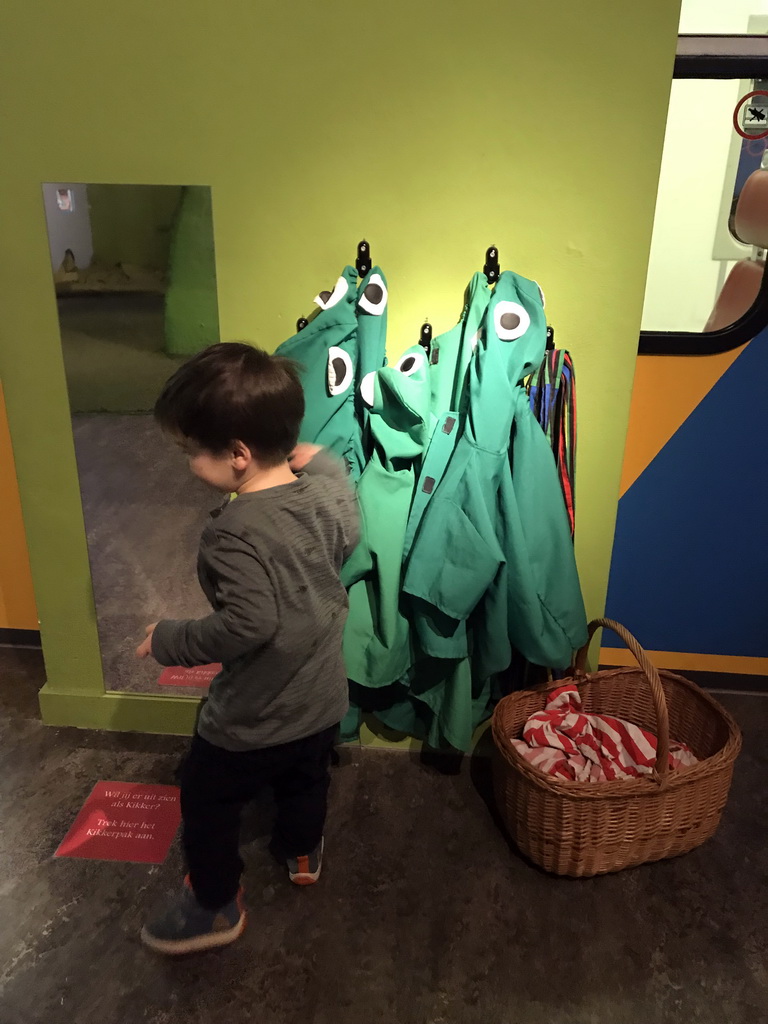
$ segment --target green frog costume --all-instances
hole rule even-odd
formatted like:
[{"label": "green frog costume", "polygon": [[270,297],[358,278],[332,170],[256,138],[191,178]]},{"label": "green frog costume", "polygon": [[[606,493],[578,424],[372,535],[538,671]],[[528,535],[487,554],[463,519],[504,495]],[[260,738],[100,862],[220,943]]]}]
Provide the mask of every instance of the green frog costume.
[{"label": "green frog costume", "polygon": [[[490,679],[474,678],[468,654],[471,645],[466,622],[451,622],[430,605],[410,598],[405,606],[415,631],[411,639],[412,665],[397,685],[392,686],[375,711],[378,718],[391,728],[422,738],[433,748],[469,749],[474,729],[488,714],[491,696]],[[406,562],[427,506],[453,455],[466,407],[466,377],[478,340],[478,333],[492,292],[483,274],[475,274],[466,291],[463,311],[456,326],[433,341],[430,362],[430,398],[433,426],[431,439],[411,507],[403,549]]]},{"label": "green frog costume", "polygon": [[478,336],[488,304],[494,292],[483,273],[475,273],[466,288],[464,306],[459,321],[452,329],[436,338],[432,345],[430,360],[430,375],[432,412],[438,418],[451,411],[464,414],[467,395],[467,376],[472,357],[478,343]]},{"label": "green frog costume", "polygon": [[[493,293],[484,274],[475,273],[466,290],[463,311],[456,326],[433,341],[430,360],[431,411],[436,424],[424,462],[410,513],[402,559],[407,563],[426,510],[451,461],[462,427],[467,405],[467,377],[487,307]],[[464,658],[469,652],[465,623],[446,616],[434,604],[411,597],[410,612],[422,649],[426,654],[439,658]]]},{"label": "green frog costume", "polygon": [[[453,455],[424,512],[407,563],[403,589],[416,600],[434,608],[438,622],[455,622],[457,632],[482,601],[482,612],[476,616],[480,654],[475,656],[475,677],[483,678],[508,666],[511,654],[510,641],[528,660],[555,667],[568,664],[572,650],[586,639],[586,622],[563,500],[553,501],[549,478],[559,488],[553,456],[528,405],[521,379],[540,363],[545,351],[546,331],[541,292],[536,284],[507,271],[500,278],[486,311],[475,354],[469,366],[467,414]],[[544,446],[539,444],[530,422],[537,428]],[[513,425],[511,466],[509,453]]]},{"label": "green frog costume", "polygon": [[[499,671],[493,660],[493,635],[506,617],[510,643],[532,663],[554,668],[568,667],[573,653],[587,641],[587,622],[575,559],[571,531],[552,448],[531,409],[523,380],[541,364],[546,348],[537,325],[538,345],[527,350],[518,347],[524,319],[516,304],[532,312],[532,325],[543,315],[544,297],[538,284],[510,273],[510,282],[518,291],[511,308],[499,304],[494,309],[495,332],[507,356],[507,375],[513,391],[513,420],[510,445],[509,471],[504,473],[500,494],[500,538],[505,557],[503,571],[490,588],[478,614],[484,630],[479,631],[475,655],[477,671]],[[494,610],[494,598],[503,585],[505,576],[507,596]],[[515,327],[516,316],[523,320]]]},{"label": "green frog costume", "polygon": [[388,288],[386,280],[380,267],[375,266],[361,282],[358,291],[356,304],[358,324],[358,384],[369,374],[382,368],[386,362],[386,340],[388,297]]},{"label": "green frog costume", "polygon": [[359,478],[372,453],[372,442],[369,424],[369,409],[362,398],[359,385],[365,377],[386,365],[386,346],[388,291],[386,279],[380,267],[374,266],[360,283],[357,296],[356,311],[358,326],[358,360],[356,372],[354,404],[359,428],[354,440],[359,441],[354,464],[351,471],[354,479]]},{"label": "green frog costume", "polygon": [[424,738],[433,746],[469,750],[473,730],[491,710],[493,677],[509,665],[513,647],[534,663],[562,668],[586,639],[586,623],[568,523],[551,448],[531,412],[522,381],[544,357],[546,332],[541,291],[535,283],[506,271],[492,290],[483,274],[473,276],[458,325],[434,341],[430,363],[419,346],[407,350],[395,366],[385,367],[387,281],[376,266],[358,286],[356,271],[347,266],[332,292],[317,296],[320,312],[305,329],[277,350],[300,363],[308,403],[301,439],[328,446],[347,459],[357,486],[363,524],[362,541],[342,572],[350,593],[350,613],[343,644],[354,704],[342,732],[349,739],[359,728],[360,706],[373,711],[388,726]]},{"label": "green frog costume", "polygon": [[298,362],[307,402],[300,440],[328,447],[347,460],[352,473],[361,471],[362,447],[359,421],[355,414],[355,380],[359,357],[356,305],[358,296],[357,271],[348,265],[339,278],[332,292],[321,292],[314,301],[321,309],[305,328],[279,346],[275,353]]},{"label": "green frog costume", "polygon": [[402,552],[417,471],[430,432],[429,383],[426,352],[419,346],[407,349],[396,365],[368,374],[361,383],[361,397],[370,410],[370,427],[374,450],[358,484],[357,493],[361,519],[361,542],[342,570],[342,580],[350,589],[350,610],[343,644],[349,679],[368,688],[387,686],[403,677],[411,666],[410,626],[400,609]]}]

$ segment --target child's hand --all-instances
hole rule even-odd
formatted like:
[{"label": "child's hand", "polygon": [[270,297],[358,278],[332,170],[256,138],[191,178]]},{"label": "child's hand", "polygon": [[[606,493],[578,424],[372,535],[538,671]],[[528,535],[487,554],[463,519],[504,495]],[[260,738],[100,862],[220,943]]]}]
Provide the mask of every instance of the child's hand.
[{"label": "child's hand", "polygon": [[136,658],[143,659],[152,655],[152,637],[157,624],[157,622],[146,627],[146,638],[136,650]]},{"label": "child's hand", "polygon": [[289,458],[291,469],[295,472],[302,470],[323,448],[315,444],[305,443],[298,444]]}]

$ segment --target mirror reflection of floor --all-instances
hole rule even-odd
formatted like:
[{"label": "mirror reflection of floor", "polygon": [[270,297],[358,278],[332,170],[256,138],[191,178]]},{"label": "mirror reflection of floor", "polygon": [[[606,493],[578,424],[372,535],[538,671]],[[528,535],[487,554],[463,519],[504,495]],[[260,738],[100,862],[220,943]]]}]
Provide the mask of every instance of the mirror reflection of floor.
[{"label": "mirror reflection of floor", "polygon": [[150,415],[97,415],[75,415],[73,427],[89,550],[106,690],[200,697],[201,690],[156,685],[162,669],[151,658],[139,662],[133,654],[147,624],[163,617],[179,618],[200,616],[210,611],[196,579],[196,561],[199,538],[208,513],[224,499],[190,474],[183,455],[164,438]]},{"label": "mirror reflection of floor", "polygon": [[166,355],[165,348],[164,298],[161,294],[125,294],[75,295],[59,298],[58,306],[62,346],[72,413],[132,413],[151,410],[164,383],[175,371],[184,358]]}]

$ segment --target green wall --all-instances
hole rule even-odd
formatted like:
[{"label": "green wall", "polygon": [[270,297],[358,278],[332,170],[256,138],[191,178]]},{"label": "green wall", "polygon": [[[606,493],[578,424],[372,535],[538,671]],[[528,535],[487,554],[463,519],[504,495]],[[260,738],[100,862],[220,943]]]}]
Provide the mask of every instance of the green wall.
[{"label": "green wall", "polygon": [[[248,338],[271,349],[289,335],[319,289],[330,285],[365,235],[390,281],[391,350],[393,355],[414,341],[426,315],[439,332],[455,322],[464,288],[490,243],[499,245],[502,264],[541,281],[559,344],[573,350],[578,374],[580,429],[577,550],[590,613],[603,609],[677,24],[678,4],[669,0],[589,0],[479,6],[472,0],[390,0],[382,5],[308,0],[278,3],[134,0],[130,7],[72,0],[63,19],[53,1],[6,0],[0,12],[0,37],[13,40],[2,61],[0,217],[6,239],[0,283],[0,360],[26,521],[48,670],[48,720],[78,717],[72,694],[94,694],[87,706],[113,707],[114,699],[95,700],[101,681],[92,596],[52,285],[40,185],[44,180],[212,186],[221,337]],[[147,727],[167,728],[151,698],[135,698]],[[50,83],[65,81],[76,102],[70,112],[51,100]],[[112,723],[107,710],[80,715],[82,722]]]},{"label": "green wall", "polygon": [[87,189],[95,260],[107,264],[126,263],[152,270],[167,270],[172,226],[181,195],[181,186],[89,184]]},{"label": "green wall", "polygon": [[165,346],[169,354],[182,355],[193,354],[220,340],[219,329],[212,213],[211,190],[205,186],[185,186],[176,212],[171,241],[168,286],[165,299]]}]

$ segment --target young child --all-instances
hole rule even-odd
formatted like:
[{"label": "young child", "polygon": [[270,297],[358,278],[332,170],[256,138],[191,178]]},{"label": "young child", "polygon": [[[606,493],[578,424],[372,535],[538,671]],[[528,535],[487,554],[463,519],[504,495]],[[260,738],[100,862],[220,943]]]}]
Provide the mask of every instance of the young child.
[{"label": "young child", "polygon": [[317,881],[321,870],[330,758],[339,723],[348,709],[347,681],[342,655],[342,635],[349,603],[338,572],[358,540],[358,511],[343,463],[316,446],[296,444],[305,408],[302,389],[294,364],[244,344],[226,343],[205,350],[183,365],[166,385],[154,409],[157,420],[187,453],[191,472],[223,493],[237,495],[211,516],[202,535],[198,560],[198,579],[214,611],[200,620],[164,620],[149,627],[136,656],[153,656],[161,665],[191,666],[222,662],[223,670],[213,681],[182,773],[181,798],[184,849],[190,873],[182,891],[143,928],[142,941],[162,953],[183,953],[229,944],[241,934],[246,918],[241,904],[239,838],[241,809],[266,783],[274,788],[277,806],[272,852],[286,863],[291,881],[302,886]]}]

